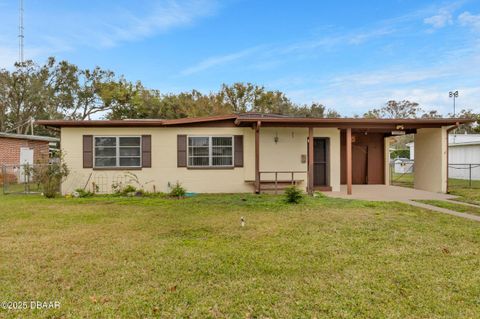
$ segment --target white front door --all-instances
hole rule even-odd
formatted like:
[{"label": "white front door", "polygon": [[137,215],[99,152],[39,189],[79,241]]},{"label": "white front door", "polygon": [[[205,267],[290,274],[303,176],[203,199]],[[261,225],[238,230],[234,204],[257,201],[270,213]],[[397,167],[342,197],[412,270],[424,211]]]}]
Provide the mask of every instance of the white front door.
[{"label": "white front door", "polygon": [[33,165],[34,161],[34,150],[30,148],[22,147],[20,149],[20,182],[24,183],[27,182],[27,177],[25,173],[25,165]]}]

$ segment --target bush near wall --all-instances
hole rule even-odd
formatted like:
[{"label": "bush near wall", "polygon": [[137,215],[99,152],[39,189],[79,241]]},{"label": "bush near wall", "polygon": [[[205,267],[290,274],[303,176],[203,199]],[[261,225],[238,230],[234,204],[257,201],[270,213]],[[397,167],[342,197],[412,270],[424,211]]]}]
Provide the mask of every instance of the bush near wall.
[{"label": "bush near wall", "polygon": [[402,158],[410,158],[410,150],[408,149],[400,149],[398,150],[394,150],[390,152],[390,157],[391,159]]}]

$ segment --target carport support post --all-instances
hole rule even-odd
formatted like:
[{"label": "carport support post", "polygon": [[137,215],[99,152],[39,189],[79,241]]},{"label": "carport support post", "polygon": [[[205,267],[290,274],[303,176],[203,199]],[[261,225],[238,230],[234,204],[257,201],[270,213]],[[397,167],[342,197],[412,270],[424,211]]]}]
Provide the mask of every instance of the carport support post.
[{"label": "carport support post", "polygon": [[347,188],[347,194],[350,195],[352,194],[352,135],[351,128],[347,128],[346,131],[346,168]]},{"label": "carport support post", "polygon": [[313,127],[309,127],[308,132],[308,167],[307,165],[308,172],[307,181],[308,179],[307,190],[309,195],[313,195],[314,190],[313,175],[313,162],[314,152],[313,131]]},{"label": "carport support post", "polygon": [[260,193],[260,174],[259,170],[260,164],[260,159],[259,155],[260,149],[260,139],[259,130],[262,122],[258,121],[255,125],[255,193]]}]

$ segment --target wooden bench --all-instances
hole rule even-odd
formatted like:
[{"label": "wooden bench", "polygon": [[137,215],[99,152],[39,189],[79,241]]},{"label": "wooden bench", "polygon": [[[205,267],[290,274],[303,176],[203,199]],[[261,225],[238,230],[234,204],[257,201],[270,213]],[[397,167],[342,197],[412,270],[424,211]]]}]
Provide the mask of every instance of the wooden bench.
[{"label": "wooden bench", "polygon": [[[260,179],[260,183],[258,192],[267,191],[274,191],[276,195],[279,190],[283,190],[288,187],[297,185],[305,181],[300,178],[295,178],[295,174],[306,174],[306,171],[259,171]],[[266,175],[265,174],[269,175],[273,175],[274,179],[262,179],[262,175]],[[291,178],[283,178],[279,179],[279,175],[289,175]],[[255,184],[255,180],[245,180],[245,182],[251,183]]]}]

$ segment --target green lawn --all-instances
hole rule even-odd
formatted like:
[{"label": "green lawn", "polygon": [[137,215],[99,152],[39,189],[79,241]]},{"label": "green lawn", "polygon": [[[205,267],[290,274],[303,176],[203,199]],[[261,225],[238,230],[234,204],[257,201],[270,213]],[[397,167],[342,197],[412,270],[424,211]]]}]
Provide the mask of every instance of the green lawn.
[{"label": "green lawn", "polygon": [[408,174],[392,173],[390,177],[392,185],[406,187],[413,188],[414,180],[414,174]]},{"label": "green lawn", "polygon": [[[301,205],[287,205],[278,196],[232,195],[204,195],[183,200],[159,198],[136,198],[44,199],[37,196],[0,195],[1,222],[0,227],[0,301],[61,301],[61,308],[56,310],[38,310],[0,311],[0,318],[151,318],[159,317],[236,318],[475,318],[480,312],[480,223],[396,203],[375,203],[324,198],[309,198]],[[245,216],[248,225],[240,227],[240,216]]]},{"label": "green lawn", "polygon": [[460,196],[460,197],[455,199],[455,200],[469,203],[477,205],[480,205],[480,189],[462,188],[455,188],[457,189],[453,189],[449,192],[453,195]]},{"label": "green lawn", "polygon": [[458,204],[446,201],[438,200],[418,200],[418,202],[420,202],[428,204],[435,206],[452,210],[459,212],[461,212],[480,216],[480,207],[474,207],[466,205]]}]

